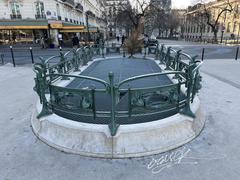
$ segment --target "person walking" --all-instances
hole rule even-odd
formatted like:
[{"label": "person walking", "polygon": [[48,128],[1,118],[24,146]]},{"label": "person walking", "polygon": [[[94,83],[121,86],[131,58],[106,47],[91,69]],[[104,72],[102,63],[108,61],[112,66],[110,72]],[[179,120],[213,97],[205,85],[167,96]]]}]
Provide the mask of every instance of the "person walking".
[{"label": "person walking", "polygon": [[148,35],[145,34],[144,37],[144,47],[147,48],[148,46],[149,40]]},{"label": "person walking", "polygon": [[125,36],[123,34],[122,36],[122,46],[124,44],[125,40]]},{"label": "person walking", "polygon": [[73,48],[79,48],[79,39],[76,34],[75,34],[72,40]]},{"label": "person walking", "polygon": [[46,48],[45,47],[45,41],[44,37],[41,37],[40,42],[42,49]]},{"label": "person walking", "polygon": [[62,47],[63,45],[63,35],[62,34],[58,34],[59,47]]}]

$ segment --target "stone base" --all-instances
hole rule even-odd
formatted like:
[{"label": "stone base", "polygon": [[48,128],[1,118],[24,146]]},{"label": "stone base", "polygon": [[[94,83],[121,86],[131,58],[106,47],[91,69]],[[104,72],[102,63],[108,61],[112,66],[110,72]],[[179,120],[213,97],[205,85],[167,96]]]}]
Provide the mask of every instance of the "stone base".
[{"label": "stone base", "polygon": [[36,113],[32,116],[32,120],[31,120],[34,133],[44,142],[50,146],[65,152],[70,153],[93,157],[112,158],[120,158],[139,157],[161,153],[179,147],[192,140],[200,133],[204,126],[205,120],[204,114],[201,108],[199,99],[196,97],[192,105],[192,110],[197,117],[194,119],[184,115],[179,114],[160,120],[152,122],[132,125],[124,125],[120,126],[116,136],[111,137],[108,126],[106,125],[96,125],[76,122],[60,117],[54,114],[37,120],[36,115],[40,111],[41,106],[38,102]]}]

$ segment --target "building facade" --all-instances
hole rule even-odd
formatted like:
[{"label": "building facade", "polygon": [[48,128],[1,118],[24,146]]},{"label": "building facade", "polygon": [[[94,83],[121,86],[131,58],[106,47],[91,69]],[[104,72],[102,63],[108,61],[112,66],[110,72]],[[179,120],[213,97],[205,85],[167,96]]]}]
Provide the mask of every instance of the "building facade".
[{"label": "building facade", "polygon": [[118,12],[124,8],[125,7],[130,5],[130,1],[128,0],[106,0],[106,8],[108,25],[107,27],[108,37],[111,38],[115,38],[117,36],[121,37],[122,35],[126,36],[126,31],[122,26],[121,28],[121,24],[118,24],[116,19]]},{"label": "building facade", "polygon": [[[229,42],[237,42],[238,44],[240,32],[240,0],[229,0],[230,5],[228,5],[228,1],[222,0],[218,0],[209,3],[205,5],[201,4],[197,4],[191,7],[189,7],[187,13],[185,13],[185,19],[184,38],[188,40],[197,41],[204,41],[211,42],[214,38],[214,34],[211,26],[207,23],[208,19],[205,12],[209,12],[212,22],[217,22],[216,26],[217,32],[217,41],[220,42],[228,41]],[[223,8],[231,9],[231,11],[224,11],[222,14],[220,13]],[[219,19],[217,19],[219,15]]]},{"label": "building facade", "polygon": [[51,40],[53,44],[58,45],[59,43],[59,37],[63,36],[63,38],[67,39],[71,37],[75,32],[80,36],[85,37],[87,32],[94,33],[101,31],[104,31],[103,27],[106,26],[106,22],[104,14],[105,10],[104,5],[101,0],[0,0],[0,42],[4,43],[11,42],[37,42],[41,37],[45,37]]}]

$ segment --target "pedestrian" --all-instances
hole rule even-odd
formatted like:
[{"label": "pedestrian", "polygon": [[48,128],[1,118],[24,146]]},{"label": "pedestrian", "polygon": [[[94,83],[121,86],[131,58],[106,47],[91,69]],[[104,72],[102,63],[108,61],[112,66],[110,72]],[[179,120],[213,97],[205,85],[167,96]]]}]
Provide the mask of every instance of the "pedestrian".
[{"label": "pedestrian", "polygon": [[122,46],[124,44],[125,40],[125,36],[123,34],[122,39]]},{"label": "pedestrian", "polygon": [[117,36],[117,42],[119,42],[120,38],[121,37]]},{"label": "pedestrian", "polygon": [[100,38],[99,35],[96,39],[96,43],[98,46],[100,42]]},{"label": "pedestrian", "polygon": [[41,37],[40,42],[42,49],[46,48],[45,47],[45,41],[44,37]]},{"label": "pedestrian", "polygon": [[147,48],[148,46],[149,40],[148,35],[145,34],[144,37],[144,47]]},{"label": "pedestrian", "polygon": [[72,40],[73,48],[79,48],[79,39],[76,34],[75,34]]},{"label": "pedestrian", "polygon": [[62,47],[63,43],[63,35],[62,34],[58,34],[59,46]]}]

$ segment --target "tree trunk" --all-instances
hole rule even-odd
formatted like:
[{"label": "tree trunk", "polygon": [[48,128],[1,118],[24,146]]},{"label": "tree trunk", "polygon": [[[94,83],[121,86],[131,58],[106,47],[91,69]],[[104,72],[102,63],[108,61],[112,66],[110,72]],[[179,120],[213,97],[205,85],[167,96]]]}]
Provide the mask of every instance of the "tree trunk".
[{"label": "tree trunk", "polygon": [[158,28],[159,32],[158,33],[159,38],[161,35],[161,28]]},{"label": "tree trunk", "polygon": [[218,42],[217,35],[218,31],[216,30],[213,31],[214,35],[214,40],[213,38],[214,42],[215,43],[217,44]]},{"label": "tree trunk", "polygon": [[173,36],[173,28],[171,28],[170,31],[169,38],[172,38]]},{"label": "tree trunk", "polygon": [[202,42],[203,31],[203,27],[201,27],[200,30],[200,41]]}]

